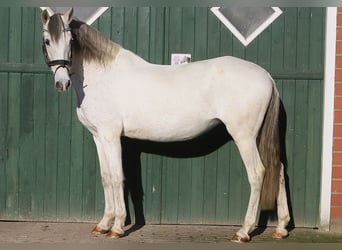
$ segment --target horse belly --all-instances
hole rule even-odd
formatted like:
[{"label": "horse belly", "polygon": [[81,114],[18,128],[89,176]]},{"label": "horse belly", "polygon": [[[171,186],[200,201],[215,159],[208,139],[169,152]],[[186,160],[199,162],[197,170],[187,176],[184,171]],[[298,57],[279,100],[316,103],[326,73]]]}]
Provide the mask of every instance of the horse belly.
[{"label": "horse belly", "polygon": [[178,141],[182,141],[191,139],[211,129],[216,126],[220,121],[216,119],[205,120],[187,119],[144,119],[144,121],[139,122],[139,120],[133,121],[131,122],[129,121],[124,124],[124,135],[131,138],[141,139],[155,141],[165,142]]}]

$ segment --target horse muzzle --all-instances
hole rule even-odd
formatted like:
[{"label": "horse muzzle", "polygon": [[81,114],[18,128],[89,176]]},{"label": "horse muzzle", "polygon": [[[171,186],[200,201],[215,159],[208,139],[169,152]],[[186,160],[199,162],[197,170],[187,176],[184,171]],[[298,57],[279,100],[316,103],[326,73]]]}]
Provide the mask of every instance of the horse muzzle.
[{"label": "horse muzzle", "polygon": [[71,84],[70,76],[69,74],[69,70],[65,65],[61,65],[57,67],[54,73],[55,79],[55,86],[57,90],[63,92],[67,91],[67,90]]},{"label": "horse muzzle", "polygon": [[63,92],[67,91],[67,90],[71,84],[71,81],[69,80],[65,81],[56,81],[55,86],[57,90]]}]

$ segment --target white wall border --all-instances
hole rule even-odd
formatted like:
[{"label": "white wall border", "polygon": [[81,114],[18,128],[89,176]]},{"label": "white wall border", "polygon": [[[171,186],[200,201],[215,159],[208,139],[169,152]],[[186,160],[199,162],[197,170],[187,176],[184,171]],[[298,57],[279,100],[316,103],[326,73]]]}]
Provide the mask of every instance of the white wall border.
[{"label": "white wall border", "polygon": [[320,205],[319,215],[320,223],[320,230],[329,231],[330,227],[331,196],[332,172],[333,143],[334,115],[335,80],[335,69],[336,47],[336,36],[337,14],[337,7],[327,7],[326,12],[325,56],[324,77],[324,87],[323,120],[322,156],[321,184]]}]

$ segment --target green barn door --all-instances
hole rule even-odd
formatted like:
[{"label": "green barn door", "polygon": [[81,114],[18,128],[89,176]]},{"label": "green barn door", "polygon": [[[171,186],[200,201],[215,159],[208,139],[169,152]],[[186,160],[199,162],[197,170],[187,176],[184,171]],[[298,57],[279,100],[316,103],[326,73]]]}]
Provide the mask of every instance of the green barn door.
[{"label": "green barn door", "polygon": [[[75,112],[75,99],[73,91],[63,94],[55,93],[51,76],[43,59],[41,49],[40,8],[0,8],[0,44],[0,98],[0,219],[13,220],[90,221],[100,220],[104,208],[102,188],[96,151],[91,135],[78,122]],[[269,71],[275,79],[286,111],[286,146],[287,170],[293,215],[296,226],[317,226],[320,186],[320,163],[322,128],[323,61],[325,8],[282,8],[283,14],[246,48],[228,30],[207,8],[146,8],[109,8],[94,25],[104,34],[124,47],[130,49],[152,63],[170,64],[170,53],[191,53],[193,61],[225,55],[232,55],[255,62]],[[145,216],[147,223],[240,224],[243,220],[249,195],[249,188],[245,171],[236,147],[222,127],[218,127],[215,131],[187,143],[160,144],[123,139],[123,152],[129,197],[136,201],[128,207],[134,220],[133,206],[137,207],[137,217]]]}]

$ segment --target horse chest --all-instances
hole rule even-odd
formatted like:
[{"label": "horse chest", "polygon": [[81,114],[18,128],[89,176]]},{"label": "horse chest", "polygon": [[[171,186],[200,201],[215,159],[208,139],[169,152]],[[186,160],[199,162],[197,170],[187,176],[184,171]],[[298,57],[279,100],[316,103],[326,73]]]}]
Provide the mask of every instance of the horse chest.
[{"label": "horse chest", "polygon": [[84,126],[93,134],[97,133],[97,129],[96,126],[92,120],[88,118],[86,114],[82,108],[77,108],[76,111],[77,111],[77,115],[79,120],[82,124]]}]

